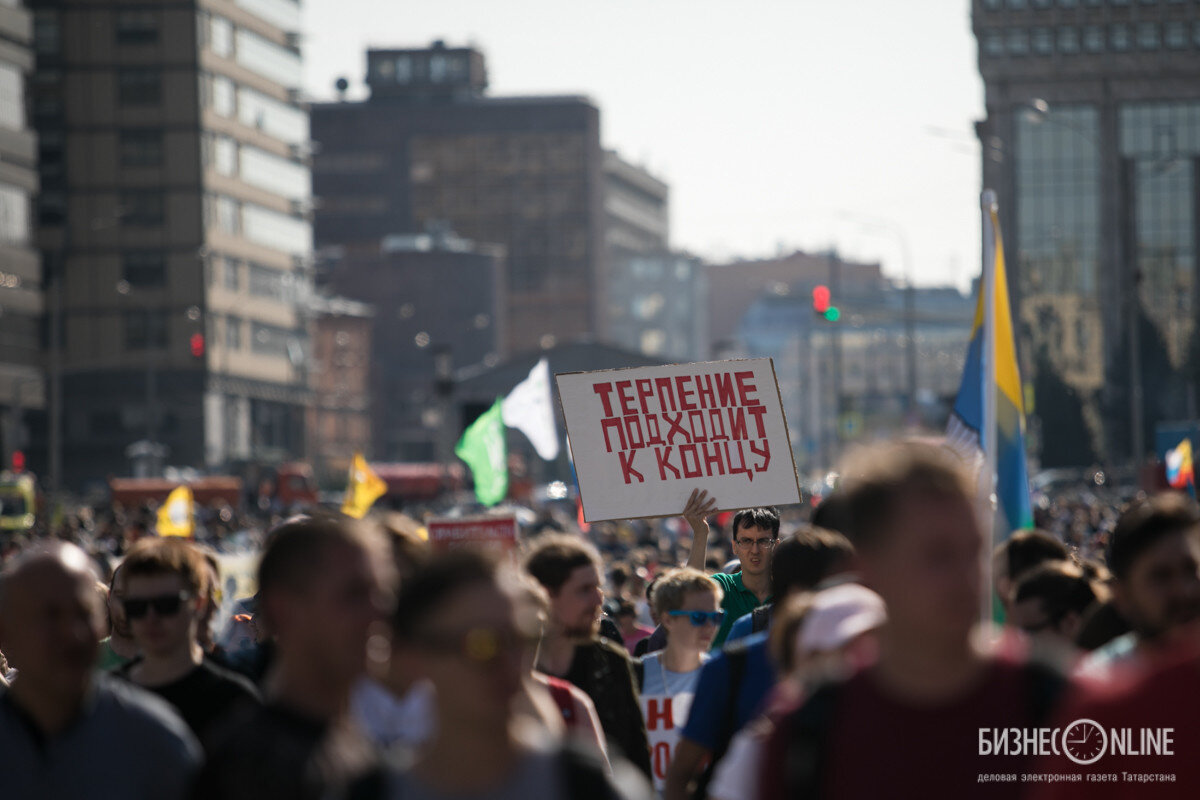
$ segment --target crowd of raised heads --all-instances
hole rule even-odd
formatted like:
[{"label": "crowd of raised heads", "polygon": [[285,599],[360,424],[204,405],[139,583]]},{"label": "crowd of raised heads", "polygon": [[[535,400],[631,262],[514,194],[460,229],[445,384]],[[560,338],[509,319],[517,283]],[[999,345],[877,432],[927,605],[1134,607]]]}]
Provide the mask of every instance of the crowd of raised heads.
[{"label": "crowd of raised heads", "polygon": [[976,477],[958,455],[935,441],[897,441],[868,446],[847,456],[836,489],[815,508],[751,508],[715,515],[738,502],[697,488],[674,520],[577,528],[546,512],[513,550],[435,549],[404,518],[383,514],[363,520],[317,513],[280,520],[263,537],[254,594],[229,604],[219,558],[193,540],[144,536],[122,545],[118,558],[98,558],[73,536],[36,538],[6,552],[0,587],[0,798],[473,798],[695,798],[716,800],[889,797],[1200,797],[1200,510],[1190,496],[1168,492],[1085,513],[1104,530],[988,532]]}]

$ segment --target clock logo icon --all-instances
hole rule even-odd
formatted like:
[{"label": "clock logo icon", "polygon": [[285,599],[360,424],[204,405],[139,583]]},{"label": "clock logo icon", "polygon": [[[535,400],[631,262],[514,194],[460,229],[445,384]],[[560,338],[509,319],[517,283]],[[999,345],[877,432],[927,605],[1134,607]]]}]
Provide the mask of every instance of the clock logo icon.
[{"label": "clock logo icon", "polygon": [[1096,722],[1089,719],[1078,719],[1065,728],[1062,735],[1062,743],[1065,754],[1075,763],[1081,765],[1088,765],[1096,762],[1104,755],[1107,749],[1107,732]]}]

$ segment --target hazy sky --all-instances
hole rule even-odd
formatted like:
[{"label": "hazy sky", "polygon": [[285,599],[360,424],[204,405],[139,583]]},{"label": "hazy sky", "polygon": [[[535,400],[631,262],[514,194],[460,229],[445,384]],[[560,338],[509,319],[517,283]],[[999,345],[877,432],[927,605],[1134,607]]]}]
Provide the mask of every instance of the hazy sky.
[{"label": "hazy sky", "polygon": [[968,0],[304,0],[307,91],[316,99],[331,98],[336,76],[350,78],[353,96],[362,96],[366,47],[426,46],[439,37],[452,47],[472,43],[486,53],[491,95],[585,93],[601,108],[602,142],[669,182],[671,190],[671,245],[716,260],[774,255],[780,248],[822,250],[834,243],[845,256],[881,260],[887,273],[901,276],[905,265],[901,240],[906,240],[917,282],[967,284],[979,270],[979,162],[972,124],[984,114]]}]

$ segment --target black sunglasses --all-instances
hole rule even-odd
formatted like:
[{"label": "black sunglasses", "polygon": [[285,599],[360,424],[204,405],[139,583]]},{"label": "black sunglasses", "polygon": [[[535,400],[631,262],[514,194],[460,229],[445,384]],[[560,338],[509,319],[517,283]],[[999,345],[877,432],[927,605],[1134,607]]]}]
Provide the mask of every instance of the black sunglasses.
[{"label": "black sunglasses", "polygon": [[145,598],[129,598],[123,599],[122,603],[125,615],[130,620],[143,618],[152,608],[159,617],[173,616],[179,613],[185,600],[189,598],[188,592],[181,592],[177,594]]}]

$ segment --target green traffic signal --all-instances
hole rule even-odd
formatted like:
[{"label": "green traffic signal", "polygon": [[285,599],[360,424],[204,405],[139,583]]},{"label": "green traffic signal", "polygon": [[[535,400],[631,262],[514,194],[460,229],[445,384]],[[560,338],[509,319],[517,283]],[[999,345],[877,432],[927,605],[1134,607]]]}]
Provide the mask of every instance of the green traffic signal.
[{"label": "green traffic signal", "polygon": [[830,322],[837,322],[840,318],[840,311],[837,307],[831,306],[826,310],[825,310],[823,315],[826,320]]}]

